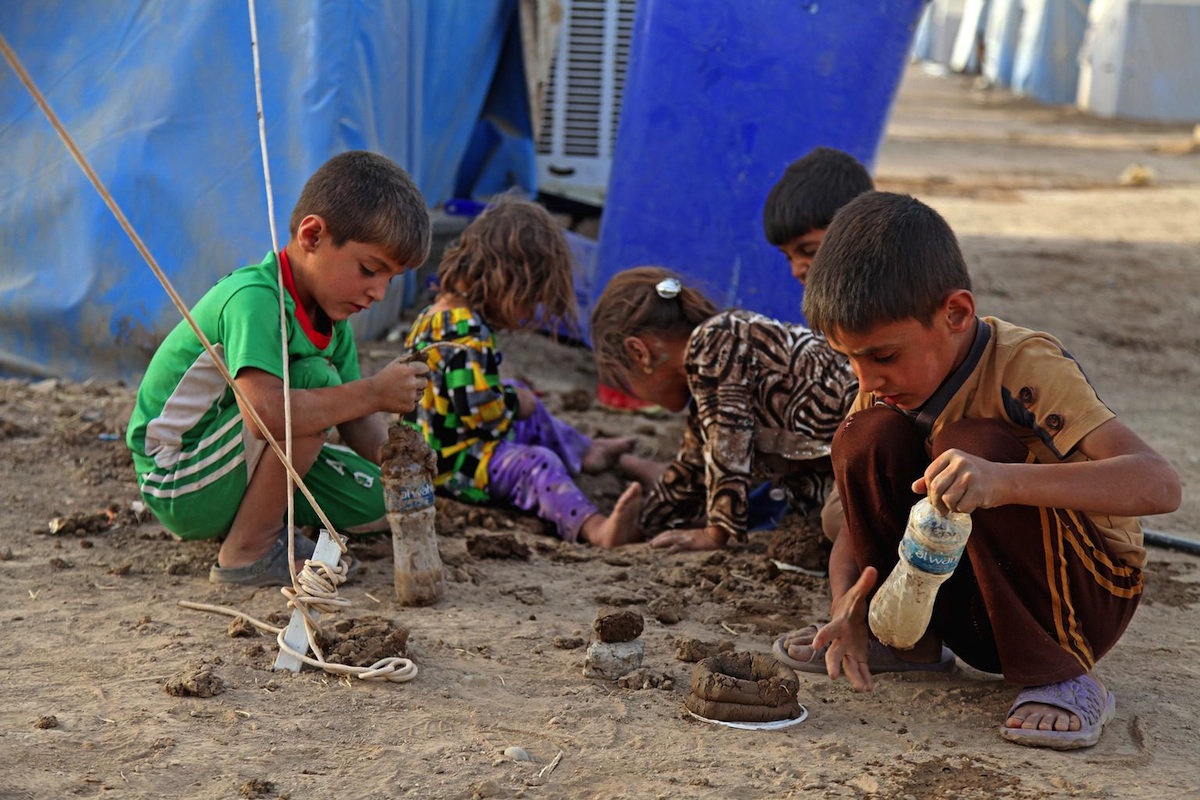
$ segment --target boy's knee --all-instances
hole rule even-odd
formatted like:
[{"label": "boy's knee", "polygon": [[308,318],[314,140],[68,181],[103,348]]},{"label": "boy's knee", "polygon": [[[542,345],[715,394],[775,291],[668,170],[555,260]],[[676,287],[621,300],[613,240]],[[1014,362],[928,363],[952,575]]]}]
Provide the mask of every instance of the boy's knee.
[{"label": "boy's knee", "polygon": [[835,492],[828,497],[821,511],[821,520],[822,530],[827,540],[831,542],[835,541],[844,523],[844,511],[840,496]]},{"label": "boy's knee", "polygon": [[289,362],[289,377],[291,388],[304,389],[317,389],[338,386],[342,384],[341,377],[330,361],[326,358],[317,356],[312,356]]},{"label": "boy's knee", "polygon": [[1006,425],[995,419],[962,419],[945,425],[932,441],[932,450],[934,457],[950,449],[956,449],[998,463],[1023,463],[1028,456],[1028,449]]},{"label": "boy's knee", "polygon": [[528,456],[531,466],[535,468],[550,470],[564,470],[566,469],[562,462],[561,458],[550,448],[538,445],[529,446],[529,452]]},{"label": "boy's knee", "polygon": [[871,453],[906,453],[923,450],[923,443],[919,432],[914,424],[900,412],[883,406],[875,406],[850,415],[841,424],[832,441],[832,453],[836,471],[839,465],[843,468],[858,461],[865,455]]}]

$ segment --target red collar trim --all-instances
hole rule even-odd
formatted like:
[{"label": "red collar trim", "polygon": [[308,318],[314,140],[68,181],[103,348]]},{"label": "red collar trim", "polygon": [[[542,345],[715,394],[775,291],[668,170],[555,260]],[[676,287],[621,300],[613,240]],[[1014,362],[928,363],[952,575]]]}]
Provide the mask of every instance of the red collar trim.
[{"label": "red collar trim", "polygon": [[303,331],[312,343],[319,349],[323,349],[329,346],[332,338],[332,330],[326,334],[317,330],[297,296],[292,269],[286,251],[281,251],[278,256],[284,285],[294,302],[294,314]]}]

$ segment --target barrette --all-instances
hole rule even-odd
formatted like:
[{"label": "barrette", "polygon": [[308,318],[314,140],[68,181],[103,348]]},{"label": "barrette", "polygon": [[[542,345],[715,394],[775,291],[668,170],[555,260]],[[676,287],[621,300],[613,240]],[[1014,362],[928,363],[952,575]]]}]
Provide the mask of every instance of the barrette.
[{"label": "barrette", "polygon": [[655,290],[659,297],[665,299],[674,299],[680,294],[682,287],[681,281],[675,278],[666,278],[656,284]]}]

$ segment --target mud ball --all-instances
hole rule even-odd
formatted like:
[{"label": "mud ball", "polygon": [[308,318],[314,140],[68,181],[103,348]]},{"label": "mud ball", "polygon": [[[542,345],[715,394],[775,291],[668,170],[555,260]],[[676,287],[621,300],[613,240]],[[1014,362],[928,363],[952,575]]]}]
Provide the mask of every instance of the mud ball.
[{"label": "mud ball", "polygon": [[598,640],[607,643],[627,642],[636,639],[644,630],[644,619],[640,614],[627,610],[613,613],[598,615],[593,624],[593,630]]},{"label": "mud ball", "polygon": [[722,653],[698,662],[692,673],[691,692],[685,700],[685,707],[693,713],[705,718],[729,722],[767,722],[793,719],[799,716],[800,708],[796,695],[800,684],[794,672],[768,655],[741,653]]},{"label": "mud ball", "polygon": [[818,515],[807,517],[793,514],[786,517],[772,534],[767,551],[767,557],[802,569],[808,572],[826,574],[832,544],[824,535]]}]

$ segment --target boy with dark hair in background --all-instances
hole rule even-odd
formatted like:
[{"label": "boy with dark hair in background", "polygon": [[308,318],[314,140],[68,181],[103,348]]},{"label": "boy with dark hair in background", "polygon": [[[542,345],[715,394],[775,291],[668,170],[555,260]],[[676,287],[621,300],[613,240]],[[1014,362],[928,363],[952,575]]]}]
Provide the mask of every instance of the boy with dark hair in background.
[{"label": "boy with dark hair in background", "polygon": [[764,232],[768,242],[781,250],[788,259],[794,277],[803,285],[814,257],[836,212],[848,202],[864,192],[874,190],[873,181],[865,166],[848,153],[828,147],[817,147],[790,165],[768,194],[763,211]]}]

